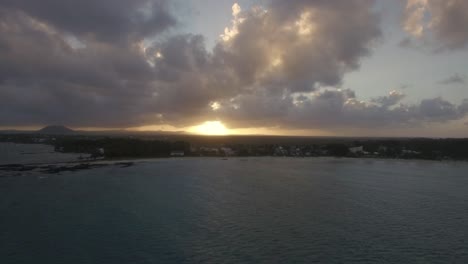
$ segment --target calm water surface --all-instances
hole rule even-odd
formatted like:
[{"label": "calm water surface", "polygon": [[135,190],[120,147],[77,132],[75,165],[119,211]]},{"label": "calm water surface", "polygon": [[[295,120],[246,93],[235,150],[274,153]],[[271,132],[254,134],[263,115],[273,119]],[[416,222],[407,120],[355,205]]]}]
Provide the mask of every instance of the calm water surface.
[{"label": "calm water surface", "polygon": [[0,142],[0,165],[13,164],[24,164],[47,163],[68,162],[73,161],[77,161],[79,156],[90,156],[85,154],[60,153],[54,151],[54,147],[49,145],[35,144],[24,144],[6,143]]},{"label": "calm water surface", "polygon": [[266,263],[468,263],[468,164],[415,161],[399,161],[344,159],[233,158],[228,160],[214,159],[183,159],[147,161],[128,168],[109,167],[86,171],[47,175],[32,173],[22,177],[0,177],[0,263]]}]

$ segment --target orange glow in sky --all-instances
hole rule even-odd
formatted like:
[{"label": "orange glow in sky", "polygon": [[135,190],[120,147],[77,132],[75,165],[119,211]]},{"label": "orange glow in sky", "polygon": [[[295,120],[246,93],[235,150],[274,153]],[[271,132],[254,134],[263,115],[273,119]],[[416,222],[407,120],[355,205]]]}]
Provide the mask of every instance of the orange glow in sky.
[{"label": "orange glow in sky", "polygon": [[218,121],[208,121],[200,125],[194,127],[190,129],[190,132],[202,135],[226,135],[230,134],[229,129],[227,129],[225,125],[222,122]]}]

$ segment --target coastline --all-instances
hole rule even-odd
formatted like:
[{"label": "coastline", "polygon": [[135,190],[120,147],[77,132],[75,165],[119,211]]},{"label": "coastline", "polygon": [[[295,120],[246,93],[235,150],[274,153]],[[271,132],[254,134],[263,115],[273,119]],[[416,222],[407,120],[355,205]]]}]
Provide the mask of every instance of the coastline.
[{"label": "coastline", "polygon": [[[159,161],[182,161],[208,159],[209,160],[231,160],[235,159],[241,161],[250,161],[256,159],[276,159],[307,160],[316,161],[320,160],[349,161],[383,161],[406,162],[427,162],[443,164],[450,164],[459,163],[466,164],[468,160],[441,160],[419,159],[386,158],[378,157],[339,157],[327,156],[305,157],[289,157],[267,156],[251,156],[241,157],[237,156],[229,157],[222,157],[187,156],[183,157],[166,157],[144,158],[127,158],[111,159],[89,160],[85,161],[81,160],[77,161],[62,162],[52,163],[54,162],[41,163],[19,164],[4,164],[0,165],[0,177],[12,177],[25,176],[30,173],[51,174],[60,174],[64,172],[72,172],[109,167],[127,168],[146,163],[153,163]],[[4,176],[2,172],[7,173]]]}]

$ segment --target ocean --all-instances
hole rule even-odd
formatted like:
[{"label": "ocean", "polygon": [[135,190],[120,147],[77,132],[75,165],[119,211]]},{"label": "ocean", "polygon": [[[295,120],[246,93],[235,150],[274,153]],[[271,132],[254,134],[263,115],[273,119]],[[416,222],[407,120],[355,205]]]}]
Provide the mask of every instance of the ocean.
[{"label": "ocean", "polygon": [[54,147],[49,145],[37,144],[24,144],[8,143],[0,142],[0,165],[11,164],[24,164],[47,163],[53,163],[64,162],[77,161],[80,156],[87,157],[90,155],[88,154],[83,154],[63,153],[55,152]]},{"label": "ocean", "polygon": [[186,263],[468,263],[468,162],[446,162],[320,158],[267,158],[190,158],[137,161],[134,166],[123,168],[115,166],[55,174],[28,172],[21,176],[0,178],[0,264],[17,263]]}]

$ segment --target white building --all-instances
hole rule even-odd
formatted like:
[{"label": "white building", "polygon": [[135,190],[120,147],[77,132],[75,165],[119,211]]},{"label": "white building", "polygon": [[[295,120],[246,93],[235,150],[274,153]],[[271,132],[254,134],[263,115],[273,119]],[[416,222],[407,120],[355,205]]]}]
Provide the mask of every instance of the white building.
[{"label": "white building", "polygon": [[171,151],[170,156],[175,157],[181,157],[185,156],[185,152],[183,151]]},{"label": "white building", "polygon": [[360,147],[353,147],[349,148],[349,151],[354,154],[363,153],[364,153],[364,151],[363,146],[358,146]]}]

